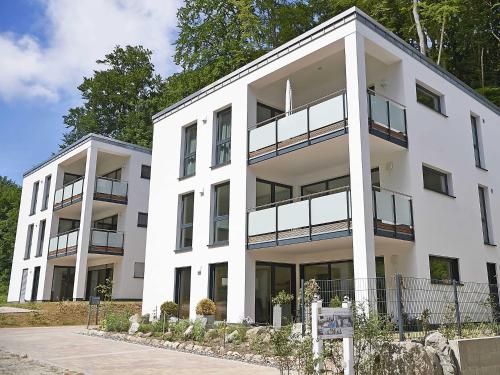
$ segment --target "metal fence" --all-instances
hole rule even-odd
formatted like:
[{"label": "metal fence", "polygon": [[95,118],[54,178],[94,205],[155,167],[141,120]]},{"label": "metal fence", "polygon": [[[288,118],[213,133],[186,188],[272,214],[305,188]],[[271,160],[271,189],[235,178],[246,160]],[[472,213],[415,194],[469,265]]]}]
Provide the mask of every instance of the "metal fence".
[{"label": "metal fence", "polygon": [[[498,288],[496,284],[451,281],[447,282],[421,278],[403,277],[399,274],[392,277],[363,279],[315,280],[319,288],[318,294],[323,302],[323,307],[338,305],[346,296],[357,305],[361,303],[368,306],[369,310],[385,317],[393,323],[395,331],[401,341],[408,339],[422,339],[428,331],[437,329],[446,330],[449,334],[459,337],[465,337],[473,335],[480,330],[483,334],[500,335],[500,310]],[[306,310],[304,299],[302,295],[299,312],[301,320]]]}]

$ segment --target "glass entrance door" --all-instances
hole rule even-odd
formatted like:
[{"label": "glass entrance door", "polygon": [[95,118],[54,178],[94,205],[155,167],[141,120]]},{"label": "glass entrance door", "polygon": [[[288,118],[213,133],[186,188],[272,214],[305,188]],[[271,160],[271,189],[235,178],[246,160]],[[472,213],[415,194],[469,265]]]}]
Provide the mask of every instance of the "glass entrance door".
[{"label": "glass entrance door", "polygon": [[190,294],[191,272],[191,267],[187,267],[183,268],[176,268],[175,293],[175,301],[178,305],[178,314],[180,318],[189,318],[190,302]]},{"label": "glass entrance door", "polygon": [[[255,281],[255,322],[264,324],[272,322],[272,298],[277,295],[280,291],[285,291],[293,295],[294,299],[288,312],[290,320],[295,314],[295,299],[296,295],[295,280],[295,265],[285,264],[257,262],[256,266]],[[286,314],[286,306],[285,311]]]},{"label": "glass entrance door", "polygon": [[215,319],[219,321],[227,319],[227,299],[228,277],[228,263],[219,263],[210,265],[210,287],[209,298],[215,303],[216,307],[216,312]]},{"label": "glass entrance door", "polygon": [[51,301],[72,300],[73,296],[73,291],[75,271],[75,267],[70,267],[54,266],[52,285],[51,294]]},{"label": "glass entrance door", "polygon": [[104,296],[98,293],[96,289],[98,285],[102,285],[106,283],[106,279],[113,280],[113,264],[109,264],[105,265],[93,267],[89,267],[87,278],[87,282],[86,299],[90,299],[91,295],[93,297],[98,296],[102,299],[104,299]]}]

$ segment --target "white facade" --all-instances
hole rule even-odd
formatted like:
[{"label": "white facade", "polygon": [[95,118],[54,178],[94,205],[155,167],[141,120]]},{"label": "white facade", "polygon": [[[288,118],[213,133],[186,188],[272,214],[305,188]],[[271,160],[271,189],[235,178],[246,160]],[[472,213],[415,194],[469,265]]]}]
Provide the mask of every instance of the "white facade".
[{"label": "white facade", "polygon": [[96,294],[95,286],[108,278],[113,280],[113,299],[142,300],[144,260],[146,241],[146,227],[138,225],[138,215],[143,212],[142,218],[147,220],[151,158],[151,150],[98,135],[91,134],[76,142],[48,160],[25,173],[24,177],[9,292],[7,301],[54,300],[82,300]]},{"label": "white facade", "polygon": [[[292,291],[299,291],[299,282],[306,272],[321,274],[320,268],[328,269],[328,278],[373,278],[379,274],[376,256],[386,276],[400,273],[406,276],[430,278],[430,255],[449,259],[462,281],[488,282],[487,263],[492,263],[496,274],[500,260],[497,244],[500,239],[500,148],[495,145],[500,136],[499,109],[427,59],[359,10],[352,8],[165,110],[155,117],[152,179],[150,197],[143,312],[152,314],[164,301],[188,299],[189,317],[194,318],[196,302],[205,297],[220,298],[219,305],[228,321],[236,322],[250,316],[258,321],[269,320],[269,296],[289,281]],[[228,240],[214,245],[215,186],[226,182],[230,184]],[[257,203],[257,178],[292,187],[294,200],[255,209]],[[218,136],[218,112],[231,108],[230,162],[216,166]],[[281,111],[285,110],[287,79],[292,85],[292,111],[256,128],[258,102]],[[191,246],[181,246],[182,195],[194,193]],[[196,124],[196,166],[194,175],[185,178],[187,127]],[[350,175],[350,180],[343,189],[334,182],[323,184],[322,192],[332,185],[338,189],[327,195],[307,195],[309,184]],[[475,161],[471,116],[476,119],[480,164]],[[485,187],[485,225],[482,224],[478,187]],[[213,265],[227,263],[227,271],[214,282]],[[417,100],[417,85],[433,93]],[[434,170],[424,188],[423,167]],[[434,110],[420,102],[435,99]],[[489,240],[482,234],[486,226]],[[310,265],[320,263],[317,270]]]}]

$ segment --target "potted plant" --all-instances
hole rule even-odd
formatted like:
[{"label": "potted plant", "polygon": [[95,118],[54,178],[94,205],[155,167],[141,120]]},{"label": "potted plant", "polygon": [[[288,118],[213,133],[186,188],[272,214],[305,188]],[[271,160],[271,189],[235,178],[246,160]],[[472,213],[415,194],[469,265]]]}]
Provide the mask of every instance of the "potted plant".
[{"label": "potted plant", "polygon": [[207,298],[205,298],[201,300],[197,303],[196,310],[197,317],[201,318],[206,320],[206,325],[211,328],[214,324],[215,320],[216,307],[215,303],[211,300]]},{"label": "potted plant", "polygon": [[[276,296],[272,298],[273,310],[273,326],[277,328],[281,327],[283,323],[291,323],[291,303],[294,297],[289,293],[283,290],[281,290]],[[284,320],[285,317],[288,321],[286,322]]]}]

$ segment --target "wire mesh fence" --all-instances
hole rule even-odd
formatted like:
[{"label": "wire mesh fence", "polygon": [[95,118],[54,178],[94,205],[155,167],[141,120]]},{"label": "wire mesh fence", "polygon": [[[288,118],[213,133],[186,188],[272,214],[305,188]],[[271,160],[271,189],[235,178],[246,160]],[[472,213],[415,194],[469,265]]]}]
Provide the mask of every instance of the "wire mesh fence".
[{"label": "wire mesh fence", "polygon": [[[395,332],[399,335],[400,340],[411,339],[423,339],[429,331],[438,329],[445,332],[450,337],[470,337],[478,335],[500,335],[500,309],[498,288],[496,284],[468,282],[442,281],[421,278],[403,277],[399,274],[393,277],[361,279],[315,280],[317,287],[317,293],[322,301],[323,307],[338,307],[346,296],[357,305],[367,306],[371,312],[375,311],[393,323]],[[305,299],[301,298],[301,313],[305,311]]]}]

